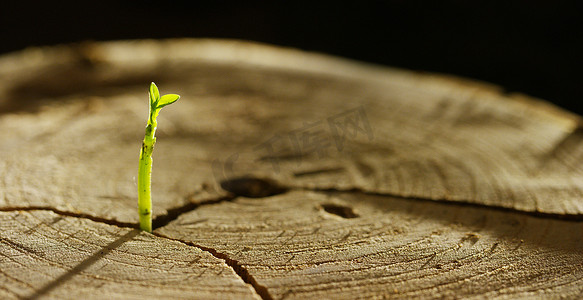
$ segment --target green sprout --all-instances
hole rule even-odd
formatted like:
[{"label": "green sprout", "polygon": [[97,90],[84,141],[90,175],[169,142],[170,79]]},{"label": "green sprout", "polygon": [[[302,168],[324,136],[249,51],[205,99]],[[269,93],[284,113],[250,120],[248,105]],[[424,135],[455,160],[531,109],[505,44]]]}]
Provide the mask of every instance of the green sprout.
[{"label": "green sprout", "polygon": [[138,199],[139,219],[140,229],[148,232],[152,232],[152,213],[151,186],[152,156],[154,145],[156,141],[155,134],[157,123],[156,119],[161,109],[162,108],[177,101],[181,96],[174,94],[168,94],[161,97],[157,86],[152,82],[149,89],[149,116],[145,131],[145,135],[140,153],[140,157],[138,177]]}]

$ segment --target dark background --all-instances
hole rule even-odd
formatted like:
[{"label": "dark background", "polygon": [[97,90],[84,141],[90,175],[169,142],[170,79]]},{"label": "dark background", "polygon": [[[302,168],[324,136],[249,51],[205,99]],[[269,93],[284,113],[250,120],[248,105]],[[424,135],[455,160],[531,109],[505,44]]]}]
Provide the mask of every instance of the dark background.
[{"label": "dark background", "polygon": [[411,69],[453,74],[498,84],[510,92],[520,92],[548,100],[583,115],[582,97],[583,1],[373,1],[366,1],[344,5],[334,2],[265,2],[241,1],[237,2],[153,1],[8,1],[0,5],[0,53],[19,50],[26,47],[76,42],[143,38],[210,37],[244,39],[328,53],[369,62]]}]

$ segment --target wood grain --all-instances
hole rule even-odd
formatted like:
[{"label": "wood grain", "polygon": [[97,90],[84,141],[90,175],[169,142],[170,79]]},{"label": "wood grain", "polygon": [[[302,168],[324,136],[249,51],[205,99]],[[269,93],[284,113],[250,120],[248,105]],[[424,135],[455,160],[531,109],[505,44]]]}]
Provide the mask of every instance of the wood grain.
[{"label": "wood grain", "polygon": [[[581,223],[539,218],[503,211],[474,207],[415,201],[356,193],[331,193],[294,191],[289,193],[260,199],[240,198],[234,201],[205,206],[180,216],[177,220],[158,230],[159,234],[213,249],[239,262],[274,299],[313,299],[322,298],[345,299],[385,297],[396,298],[536,298],[554,296],[575,297],[583,293],[583,227]],[[350,217],[340,211],[351,211]]]},{"label": "wood grain", "polygon": [[[182,94],[180,106],[166,109],[160,122],[160,138],[154,158],[154,198],[157,216],[191,201],[198,202],[224,194],[217,184],[223,179],[250,174],[276,179],[293,186],[314,188],[357,189],[399,196],[473,203],[549,214],[579,216],[583,209],[581,202],[582,181],[580,118],[524,96],[506,95],[492,87],[458,79],[371,66],[315,54],[245,43],[212,41],[170,41],[92,44],[76,47],[34,50],[5,57],[0,62],[0,96],[5,112],[0,118],[3,159],[0,163],[4,173],[0,206],[46,206],[129,222],[135,222],[135,164],[147,108],[144,84],[155,79],[163,91]],[[225,170],[229,159],[233,162],[233,170]],[[360,121],[354,109],[363,111],[363,117]],[[317,172],[334,168],[335,172]]]},{"label": "wood grain", "polygon": [[[506,92],[492,85],[446,76],[380,67],[314,53],[238,41],[200,40],[99,42],[28,50],[0,57],[0,217],[2,265],[0,296],[12,297],[73,295],[90,299],[102,284],[111,297],[127,298],[136,293],[143,297],[228,298],[400,298],[469,297],[486,298],[575,297],[581,293],[583,224],[583,132],[581,118],[538,99]],[[147,112],[147,86],[154,80],[163,93],[180,93],[180,102],[165,109],[159,118],[158,139],[154,152],[153,195],[156,235],[127,236],[137,221],[136,172]],[[150,270],[133,261],[136,257],[150,265],[161,261],[159,268]],[[160,287],[159,278],[170,280],[158,291],[146,286]],[[186,260],[201,257],[201,261],[187,266]],[[104,256],[95,255],[100,249],[108,249]],[[58,288],[47,288],[57,280]]]},{"label": "wood grain", "polygon": [[189,299],[229,298],[234,299],[259,299],[254,290],[244,283],[224,261],[198,249],[179,242],[158,238],[135,229],[121,228],[80,218],[68,217],[45,211],[0,212],[0,283],[0,299],[72,299],[76,298],[95,299],[152,299],[156,298]]}]

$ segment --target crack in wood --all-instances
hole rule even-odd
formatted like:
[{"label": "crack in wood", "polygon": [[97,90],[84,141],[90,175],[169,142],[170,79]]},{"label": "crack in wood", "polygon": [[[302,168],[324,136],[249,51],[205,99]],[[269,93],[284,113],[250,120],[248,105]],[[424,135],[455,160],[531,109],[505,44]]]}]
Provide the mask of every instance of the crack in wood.
[{"label": "crack in wood", "polygon": [[137,223],[123,222],[114,220],[106,218],[99,217],[92,215],[83,213],[66,211],[54,208],[53,207],[37,206],[16,207],[4,207],[0,208],[0,212],[28,211],[50,211],[58,215],[71,217],[78,218],[87,219],[95,222],[102,223],[119,227],[126,228],[137,228]]},{"label": "crack in wood", "polygon": [[[0,207],[0,212],[29,211],[50,211],[58,215],[86,219],[96,222],[123,228],[131,228],[133,229],[138,227],[137,223],[125,222],[119,221],[78,212],[72,212],[44,206],[31,206],[21,207],[14,206],[10,207]],[[175,220],[181,215],[196,209],[201,206],[219,203],[225,201],[231,201],[235,199],[236,195],[230,195],[219,198],[212,199],[198,203],[188,202],[182,206],[170,209],[168,209],[166,214],[155,217],[153,221],[153,230],[162,227]]]},{"label": "crack in wood", "polygon": [[500,206],[475,203],[468,200],[452,200],[440,198],[433,199],[429,198],[410,196],[404,196],[396,194],[384,192],[373,192],[358,188],[314,188],[294,187],[289,190],[298,190],[312,192],[320,192],[330,194],[342,194],[347,193],[367,195],[381,197],[390,197],[394,198],[414,201],[438,203],[450,206],[467,207],[473,207],[499,211],[508,212],[539,218],[552,219],[577,222],[583,221],[583,214],[568,214],[548,213],[537,211],[530,211],[518,210],[513,208]]},{"label": "crack in wood", "polygon": [[175,239],[164,235],[158,232],[152,232],[155,236],[179,242],[189,246],[195,247],[201,250],[209,253],[215,257],[224,261],[245,283],[249,284],[258,295],[264,300],[273,300],[273,297],[269,293],[266,287],[259,284],[243,265],[236,260],[229,258],[226,254],[219,252],[215,249],[207,247],[190,242],[179,239]]},{"label": "crack in wood", "polygon": [[[59,215],[71,217],[88,219],[92,221],[125,228],[133,228],[129,232],[95,253],[58,278],[44,286],[26,299],[39,299],[51,291],[60,286],[95,263],[110,252],[136,236],[140,233],[136,224],[116,221],[84,214],[68,212],[48,207],[34,206],[29,207],[21,207],[1,208],[0,212],[23,211],[50,211]],[[240,263],[219,252],[214,249],[197,245],[184,241],[167,237],[158,233],[152,233],[157,237],[179,242],[189,246],[192,246],[209,253],[218,259],[224,261],[245,283],[249,284],[260,297],[265,300],[269,300],[273,299],[268,293],[266,288],[258,283]],[[188,202],[183,206],[168,210],[166,214],[158,217],[153,221],[154,229],[162,227],[175,220],[181,215],[196,209],[200,206],[214,204],[226,201],[232,201],[237,196],[231,195],[199,203]]]},{"label": "crack in wood", "polygon": [[[582,160],[581,144],[583,140],[580,118],[526,98],[509,96],[497,88],[460,79],[410,73],[409,71],[388,70],[256,45],[211,42],[171,42],[181,61],[190,62],[175,72],[158,72],[165,75],[155,80],[181,85],[177,78],[199,77],[196,86],[184,91],[204,100],[218,98],[243,110],[226,110],[220,114],[224,101],[202,101],[206,103],[219,103],[219,106],[203,106],[202,110],[220,113],[201,122],[202,127],[176,126],[168,135],[180,140],[175,152],[191,149],[191,138],[199,140],[222,131],[227,139],[214,139],[178,168],[170,163],[165,170],[168,185],[164,206],[167,210],[153,220],[158,233],[185,219],[191,224],[206,223],[206,209],[188,214],[207,204],[216,204],[239,197],[272,197],[280,189],[305,191],[291,200],[312,201],[303,195],[317,192],[330,198],[341,193],[341,196],[359,201],[368,195],[380,197],[374,201],[375,205],[383,201],[394,204],[399,198],[412,205],[354,206],[362,212],[362,219],[342,220],[317,213],[312,222],[300,231],[295,226],[284,222],[266,236],[272,237],[281,231],[269,247],[288,249],[292,255],[285,264],[293,260],[296,267],[307,260],[300,251],[288,245],[311,233],[310,240],[329,240],[336,249],[361,249],[358,243],[370,242],[371,245],[391,245],[391,257],[384,261],[411,265],[411,260],[392,258],[411,252],[436,268],[449,270],[448,261],[440,259],[453,251],[468,250],[491,242],[499,233],[483,232],[484,239],[473,229],[491,226],[476,222],[464,225],[469,231],[454,247],[440,252],[441,245],[431,244],[452,235],[448,231],[433,242],[432,238],[419,239],[419,251],[414,251],[410,239],[405,246],[382,240],[388,238],[393,230],[401,233],[406,226],[387,226],[391,219],[372,224],[361,232],[350,230],[378,214],[384,216],[406,215],[401,221],[418,229],[417,217],[430,217],[426,222],[457,220],[459,213],[477,208],[485,214],[501,215],[497,212],[508,212],[515,216],[504,221],[525,216],[583,222],[583,211],[579,205],[581,185],[575,182],[583,171],[576,162]],[[46,228],[57,230],[67,216],[136,230],[134,222],[119,222],[123,215],[109,212],[120,209],[131,214],[132,199],[101,196],[102,191],[119,193],[130,187],[113,185],[114,180],[128,177],[122,172],[119,177],[97,176],[105,179],[89,190],[90,201],[74,208],[61,207],[59,201],[47,201],[52,193],[75,198],[86,187],[79,183],[75,175],[83,173],[76,159],[90,157],[88,166],[98,165],[97,174],[112,174],[108,166],[104,170],[101,163],[103,157],[119,157],[119,161],[126,161],[116,150],[102,157],[94,156],[93,144],[69,145],[76,137],[94,134],[95,127],[88,125],[99,122],[77,122],[78,114],[92,114],[108,103],[125,103],[119,109],[103,115],[115,129],[119,117],[133,111],[135,91],[149,72],[144,72],[143,63],[136,65],[115,50],[109,56],[111,44],[77,47],[67,50],[47,51],[40,65],[29,60],[30,52],[12,57],[16,65],[26,60],[27,69],[40,71],[19,73],[8,63],[4,72],[19,80],[7,84],[3,105],[8,125],[19,115],[10,112],[39,112],[10,128],[19,128],[7,136],[14,139],[5,146],[11,151],[4,164],[11,175],[1,179],[5,188],[0,192],[6,206],[26,206],[26,197],[34,197],[42,206],[0,208],[14,216],[20,211],[50,211],[61,217],[44,219],[21,233],[47,235]],[[340,157],[347,160],[345,168],[323,168],[319,163],[326,162],[311,154],[286,151],[278,155],[258,157],[258,170],[252,163],[248,170],[265,176],[265,167],[281,160],[290,165],[301,160],[311,165],[296,171],[272,175],[288,181],[283,187],[252,180],[232,181],[222,187],[230,193],[194,201],[206,196],[181,198],[182,188],[208,178],[208,173],[190,174],[192,166],[232,148],[241,149],[256,140],[257,132],[267,135],[289,129],[303,119],[335,120],[346,113],[330,116],[329,114],[355,101],[370,108],[366,121],[375,122],[374,143],[370,135],[368,142],[354,131],[355,138]],[[224,238],[232,243],[245,245],[244,250],[258,245],[262,237],[247,240],[247,233],[230,238],[224,232],[213,232],[208,243],[192,240],[192,243],[202,243],[214,249],[175,240],[209,253],[225,262],[264,299],[272,299],[266,288],[258,284],[249,271],[276,297],[284,298],[298,290],[265,280],[266,270],[256,269],[256,263],[247,259],[249,254],[224,249],[222,245],[212,243]],[[548,225],[546,223],[561,223],[532,221],[544,227],[543,234],[535,230],[530,231],[530,224],[508,224],[499,228],[529,228],[528,233],[514,234],[527,240],[513,241],[510,248],[505,237],[479,253],[459,258],[506,253],[511,249],[538,256],[530,241],[550,243],[556,240],[563,246],[579,249],[582,247],[571,240],[555,237],[562,228],[576,228],[580,223]],[[532,263],[534,267],[560,266],[562,261],[578,263],[580,256],[562,260],[560,251],[539,256],[541,263],[537,259],[508,256],[519,273],[524,268],[521,263]],[[161,56],[149,40],[146,44],[115,44],[114,49],[137,49],[152,66],[173,57],[172,52]],[[277,213],[264,212],[264,222],[252,223],[262,227],[243,227],[236,224],[241,231],[261,231],[276,224],[271,217]],[[348,219],[354,212],[348,205],[333,204],[324,210]],[[329,298],[334,288],[343,294],[359,281],[351,281],[344,291],[337,280],[318,292]],[[122,73],[93,73],[101,62],[123,67]],[[497,262],[476,269],[477,276],[489,277],[507,266],[492,270]],[[223,49],[224,55],[206,55],[208,51],[190,51],[192,56],[182,56],[183,50],[202,46],[202,49]],[[45,165],[43,153],[50,153],[50,162],[60,167],[54,170],[48,167],[37,172],[26,172],[42,164]],[[209,223],[190,226],[191,229],[212,228],[229,222],[222,218],[212,219]],[[130,145],[130,131],[120,131],[113,139],[108,139],[107,143],[117,140]],[[29,142],[44,136],[36,148],[18,153]],[[196,104],[186,105],[181,117],[187,121]],[[64,104],[45,114],[43,106],[52,102]],[[336,223],[348,227],[338,231],[319,225]],[[209,208],[216,214],[228,214],[220,204]],[[499,287],[507,291],[521,287],[514,282]],[[18,243],[9,245],[34,254],[34,250]],[[360,259],[364,268],[376,268],[366,257]],[[259,199],[256,203],[275,204],[278,198]],[[430,290],[426,295],[446,297],[453,295]],[[224,126],[215,120],[234,120],[236,126]],[[73,234],[58,232],[76,239],[84,238],[72,227]],[[336,262],[353,253],[337,251]],[[268,208],[294,211],[290,206],[273,205]],[[439,207],[444,217],[424,211]],[[180,236],[188,227],[178,228],[178,238],[187,240],[186,235]],[[259,110],[245,110],[250,99]],[[440,288],[456,277],[448,273]],[[483,280],[468,276],[466,280],[482,284]],[[314,205],[295,211],[300,216]],[[334,187],[330,189],[309,188],[308,185]],[[31,190],[27,187],[30,181],[40,186]],[[387,233],[377,234],[377,228],[387,228]],[[256,250],[257,256],[275,256]],[[30,178],[41,175],[40,185]],[[307,267],[297,272],[306,278]],[[61,78],[73,78],[73,85]],[[96,102],[86,98],[97,94]],[[278,98],[278,106],[268,105]],[[122,163],[116,170],[127,170]],[[533,283],[533,290],[544,288]],[[353,153],[363,159],[354,161]],[[248,57],[241,65],[239,57]],[[59,182],[59,191],[51,188]],[[54,135],[62,129],[67,134]],[[293,187],[303,181],[304,187]],[[390,274],[378,269],[377,274]],[[305,111],[306,102],[312,109]],[[572,132],[566,132],[579,122]],[[88,104],[79,106],[77,100]],[[171,186],[176,177],[181,179]],[[199,236],[190,236],[196,239],[204,240]]]},{"label": "crack in wood", "polygon": [[158,216],[153,220],[153,228],[154,230],[158,228],[163,227],[175,220],[182,214],[187,213],[196,209],[201,206],[215,204],[222,202],[231,201],[233,200],[238,196],[234,195],[228,195],[223,197],[222,197],[205,201],[198,203],[191,202],[189,201],[185,204],[179,207],[168,209],[166,214]]},{"label": "crack in wood", "polygon": [[[109,252],[132,238],[139,233],[134,223],[122,222],[81,213],[69,212],[50,207],[39,206],[17,207],[0,208],[0,212],[23,211],[49,211],[62,216],[88,219],[92,221],[125,228],[134,229],[110,244],[101,250],[85,260],[63,275],[40,289],[27,299],[37,299],[59,286],[92,265]],[[330,194],[359,193],[367,195],[398,198],[400,199],[438,203],[446,205],[479,207],[492,210],[505,211],[542,218],[562,219],[569,221],[582,221],[583,215],[559,215],[537,212],[526,212],[508,208],[483,205],[474,203],[453,201],[440,199],[433,199],[403,196],[385,193],[373,193],[356,188],[344,189],[326,188],[328,189],[294,187],[290,188],[278,185],[287,190],[300,190]],[[179,239],[172,238],[155,231],[153,235],[157,237],[175,241],[194,247],[206,252],[223,261],[246,283],[250,285],[261,299],[273,299],[266,287],[259,283],[240,262],[214,249]],[[168,210],[166,214],[157,217],[154,221],[154,229],[162,228],[186,213],[193,211],[202,206],[215,204],[236,199],[237,195],[229,194],[229,195],[197,203],[189,201],[184,205]],[[422,268],[436,259],[436,253],[422,266]],[[498,245],[496,243],[490,250],[491,254]]]}]

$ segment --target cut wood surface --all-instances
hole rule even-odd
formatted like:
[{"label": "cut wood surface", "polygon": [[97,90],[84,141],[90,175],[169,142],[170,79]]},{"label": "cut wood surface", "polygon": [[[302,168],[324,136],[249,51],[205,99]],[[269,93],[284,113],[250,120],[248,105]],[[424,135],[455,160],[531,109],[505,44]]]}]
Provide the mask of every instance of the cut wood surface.
[{"label": "cut wood surface", "polygon": [[260,299],[254,291],[223,261],[206,252],[179,242],[158,238],[135,229],[121,228],[80,218],[63,216],[47,211],[15,212],[0,212],[2,227],[0,273],[1,282],[0,299],[45,297],[59,299],[107,298],[136,299],[170,297],[174,299],[211,298]]},{"label": "cut wood surface", "polygon": [[380,296],[409,298],[504,297],[537,297],[553,295],[576,297],[583,293],[583,228],[580,223],[538,218],[510,213],[463,206],[454,207],[427,202],[414,201],[355,193],[320,193],[300,191],[261,199],[241,198],[234,201],[205,206],[180,216],[177,220],[157,230],[164,236],[193,243],[200,247],[213,249],[237,261],[276,299],[374,298]]},{"label": "cut wood surface", "polygon": [[[374,66],[314,53],[237,41],[201,40],[173,40],[96,43],[32,49],[0,57],[0,213],[1,293],[7,297],[60,297],[71,294],[91,298],[162,297],[207,298],[211,293],[220,298],[303,298],[516,297],[553,296],[575,297],[583,291],[583,133],[580,117],[528,96],[506,93],[495,86],[452,77]],[[153,170],[154,236],[131,231],[137,222],[136,177],[140,145],[147,116],[147,87],[154,80],[162,92],[181,94],[181,101],[167,108],[159,118]],[[155,290],[163,276],[171,282]]]}]

